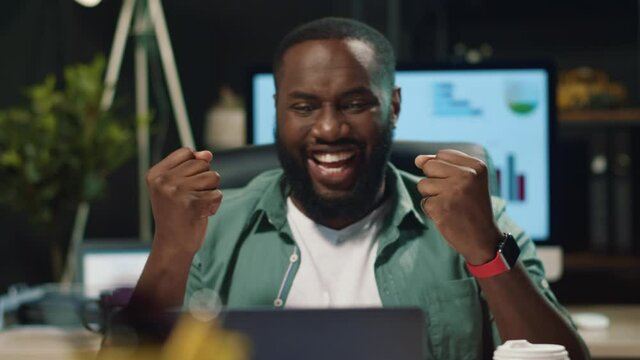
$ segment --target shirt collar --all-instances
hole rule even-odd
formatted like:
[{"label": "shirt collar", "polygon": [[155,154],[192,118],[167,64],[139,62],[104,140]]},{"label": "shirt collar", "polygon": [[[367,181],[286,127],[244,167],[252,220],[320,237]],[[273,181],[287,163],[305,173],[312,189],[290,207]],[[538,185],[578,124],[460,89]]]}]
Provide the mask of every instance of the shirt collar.
[{"label": "shirt collar", "polygon": [[420,210],[420,204],[421,196],[417,195],[417,189],[413,183],[411,188],[407,187],[406,179],[395,166],[389,163],[387,173],[387,181],[391,181],[388,186],[389,186],[396,201],[392,215],[391,224],[398,227],[407,219],[411,219],[412,222],[419,224],[424,227],[428,227],[425,221],[425,216]]},{"label": "shirt collar", "polygon": [[267,221],[279,231],[281,230],[286,223],[286,198],[290,190],[284,179],[284,174],[282,169],[274,170],[274,177],[277,179],[264,188],[264,194],[258,202],[253,214],[252,218],[257,219],[260,213],[265,215],[262,218],[263,221]]}]

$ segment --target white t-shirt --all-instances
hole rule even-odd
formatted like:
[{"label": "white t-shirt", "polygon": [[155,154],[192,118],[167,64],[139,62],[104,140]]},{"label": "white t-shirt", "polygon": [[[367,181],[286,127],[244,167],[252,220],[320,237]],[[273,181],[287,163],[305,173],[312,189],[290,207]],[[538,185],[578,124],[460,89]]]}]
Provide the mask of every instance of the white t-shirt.
[{"label": "white t-shirt", "polygon": [[377,239],[389,202],[384,203],[361,220],[340,230],[335,230],[318,224],[311,220],[295,206],[290,198],[287,198],[287,218],[295,241],[300,251],[300,264],[286,301],[286,307],[293,308],[305,307],[322,308],[349,307],[382,307],[375,278],[374,267],[378,245]]}]

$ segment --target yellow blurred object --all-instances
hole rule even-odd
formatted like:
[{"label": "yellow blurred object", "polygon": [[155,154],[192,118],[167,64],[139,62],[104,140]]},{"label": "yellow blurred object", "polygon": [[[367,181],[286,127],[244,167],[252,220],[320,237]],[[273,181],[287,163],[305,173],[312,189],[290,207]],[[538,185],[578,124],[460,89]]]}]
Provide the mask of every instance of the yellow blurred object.
[{"label": "yellow blurred object", "polygon": [[101,351],[96,359],[99,360],[145,360],[158,359],[161,355],[161,347],[143,346],[139,347],[111,347],[105,350]]},{"label": "yellow blurred object", "polygon": [[250,343],[247,337],[241,334],[227,331],[221,328],[216,321],[202,321],[189,314],[185,314],[180,318],[166,343],[161,347],[113,348],[107,349],[100,354],[97,360],[173,360],[177,359],[184,360],[248,360],[250,353]]},{"label": "yellow blurred object", "polygon": [[562,72],[560,73],[557,91],[557,106],[560,111],[571,110],[619,107],[623,105],[627,98],[627,90],[623,85],[611,81],[606,73],[602,71],[587,67],[582,67]]}]

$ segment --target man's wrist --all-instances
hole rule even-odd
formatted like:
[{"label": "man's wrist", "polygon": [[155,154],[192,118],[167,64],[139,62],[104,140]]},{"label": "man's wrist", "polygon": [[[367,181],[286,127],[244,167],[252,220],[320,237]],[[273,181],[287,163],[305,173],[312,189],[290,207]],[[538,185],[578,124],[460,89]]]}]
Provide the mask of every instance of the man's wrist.
[{"label": "man's wrist", "polygon": [[505,233],[502,241],[498,244],[494,259],[480,265],[475,265],[467,262],[466,266],[472,275],[479,278],[486,278],[495,276],[511,270],[516,265],[520,251],[518,246],[511,234]]},{"label": "man's wrist", "polygon": [[157,256],[168,259],[175,259],[186,258],[191,259],[194,257],[198,250],[197,248],[192,248],[188,246],[184,245],[184,242],[178,241],[174,241],[160,234],[156,234],[153,241],[152,246],[152,252],[156,254]]},{"label": "man's wrist", "polygon": [[465,258],[466,263],[476,266],[479,266],[487,263],[494,259],[496,255],[496,251],[494,246],[494,249],[490,251],[489,250],[485,250],[481,252],[474,253],[473,255],[466,257]]},{"label": "man's wrist", "polygon": [[467,263],[476,266],[482,265],[487,263],[491,261],[495,258],[499,243],[503,241],[504,235],[502,232],[496,231],[495,235],[491,235],[490,240],[482,242],[487,245],[477,250],[470,254],[464,256]]}]

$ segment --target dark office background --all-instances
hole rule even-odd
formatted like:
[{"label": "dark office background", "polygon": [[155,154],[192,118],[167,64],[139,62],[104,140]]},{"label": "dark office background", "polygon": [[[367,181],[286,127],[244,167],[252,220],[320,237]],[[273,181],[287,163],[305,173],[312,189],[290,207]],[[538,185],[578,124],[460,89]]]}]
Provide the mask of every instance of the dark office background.
[{"label": "dark office background", "polygon": [[[315,18],[331,15],[352,17],[363,20],[385,33],[393,41],[400,62],[411,63],[458,60],[453,49],[460,42],[473,49],[488,43],[493,49],[492,60],[543,59],[553,61],[559,70],[588,66],[603,70],[615,81],[622,83],[630,91],[627,106],[639,105],[640,53],[638,2],[631,0],[606,1],[584,0],[558,1],[547,0],[522,2],[490,0],[332,0],[326,1],[260,0],[213,1],[197,0],[164,0],[164,8],[196,143],[201,146],[205,114],[217,98],[217,89],[225,83],[242,95],[246,95],[247,68],[269,64],[277,41],[294,26]],[[105,0],[95,8],[85,8],[70,0],[10,0],[0,3],[0,108],[21,103],[23,87],[39,82],[49,73],[60,74],[65,65],[89,61],[99,52],[108,55],[122,1]],[[638,139],[640,127],[578,126],[558,126],[556,148],[557,163],[555,201],[556,240],[569,252],[598,252],[616,255],[620,252],[614,245],[594,251],[589,234],[589,184],[591,155],[588,141],[594,133],[618,131],[631,135],[631,139]],[[49,257],[43,236],[34,234],[28,222],[28,214],[15,214],[5,207],[0,207],[0,294],[12,283],[24,282],[30,284],[51,281]],[[108,197],[92,206],[86,238],[135,238],[137,234],[137,196],[135,158],[110,178]],[[133,58],[131,38],[125,54],[117,95],[133,113]],[[154,138],[153,162],[180,144],[171,114],[156,117],[156,129],[166,124],[168,130],[166,139]],[[637,241],[627,253],[640,253],[640,227],[634,223],[633,233]],[[628,194],[633,198],[633,218],[640,218],[638,192]],[[633,182],[640,183],[639,167],[634,165],[631,175]],[[632,142],[632,154],[640,154],[639,142]],[[157,107],[156,94],[152,92],[152,106]]]}]

